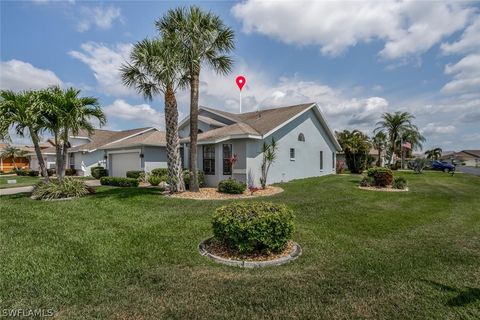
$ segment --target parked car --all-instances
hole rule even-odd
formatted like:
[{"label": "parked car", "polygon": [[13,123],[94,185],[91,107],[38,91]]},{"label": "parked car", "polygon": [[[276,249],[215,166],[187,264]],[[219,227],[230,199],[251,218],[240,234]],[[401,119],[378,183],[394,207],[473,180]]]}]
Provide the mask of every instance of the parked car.
[{"label": "parked car", "polygon": [[440,160],[435,160],[433,161],[431,166],[433,170],[440,170],[446,172],[450,172],[455,171],[455,166],[452,164],[446,162],[438,161]]}]

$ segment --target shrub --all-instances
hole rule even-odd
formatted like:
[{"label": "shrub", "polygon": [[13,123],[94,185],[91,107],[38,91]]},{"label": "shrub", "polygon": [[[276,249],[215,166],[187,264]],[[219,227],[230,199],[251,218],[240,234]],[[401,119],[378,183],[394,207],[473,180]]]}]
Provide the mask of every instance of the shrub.
[{"label": "shrub", "polygon": [[74,197],[80,197],[95,192],[90,188],[81,180],[68,177],[62,180],[64,181],[53,180],[49,182],[39,182],[34,188],[32,195],[35,199],[46,199],[44,200],[58,199]]},{"label": "shrub", "polygon": [[114,177],[101,177],[100,180],[101,185],[106,185],[124,187],[138,187],[139,183],[137,179],[132,178]]},{"label": "shrub", "polygon": [[77,174],[77,170],[72,168],[70,169],[66,169],[65,171],[65,175],[68,176],[75,176]]},{"label": "shrub", "polygon": [[[47,174],[49,177],[55,174],[56,172],[56,170],[54,169],[47,169]],[[42,175],[43,177],[43,174]]]},{"label": "shrub", "polygon": [[17,176],[29,176],[34,177],[39,176],[39,171],[33,170],[16,170],[15,172]]},{"label": "shrub", "polygon": [[376,167],[374,168],[368,169],[367,174],[367,176],[372,177],[374,180],[375,186],[380,186],[384,187],[388,185],[391,185],[393,180],[393,174],[391,170],[387,168],[380,167]]},{"label": "shrub", "polygon": [[157,186],[159,185],[161,181],[159,176],[154,175],[150,175],[148,178],[148,183],[153,186]]},{"label": "shrub", "polygon": [[212,225],[214,237],[225,245],[242,253],[247,253],[257,251],[279,251],[285,248],[293,233],[294,229],[294,216],[292,211],[284,205],[265,202],[250,202],[246,203],[234,203],[218,208],[213,215]]},{"label": "shrub", "polygon": [[407,182],[405,178],[403,177],[395,177],[393,181],[392,187],[396,189],[405,189],[407,186]]},{"label": "shrub", "polygon": [[223,193],[232,194],[242,194],[246,189],[246,184],[231,178],[228,179],[224,180],[223,180],[219,182],[218,187],[218,191]]},{"label": "shrub", "polygon": [[409,163],[409,167],[411,167],[414,171],[417,174],[421,174],[426,167],[427,167],[429,162],[427,159],[423,158],[417,158],[415,159]]},{"label": "shrub", "polygon": [[[183,177],[185,185],[185,186],[188,190],[189,186],[190,178],[190,174],[189,170],[184,170],[183,173]],[[205,185],[205,179],[204,172],[200,170],[198,172],[198,177],[199,187],[204,187]]]},{"label": "shrub", "polygon": [[363,178],[359,183],[360,186],[365,187],[369,187],[374,185],[375,183],[373,178],[368,176],[364,177]]},{"label": "shrub", "polygon": [[127,171],[126,173],[126,177],[128,178],[139,179],[141,174],[145,172],[142,170],[133,170],[131,171]]},{"label": "shrub", "polygon": [[152,170],[151,170],[150,174],[153,175],[160,177],[163,176],[168,176],[168,169],[166,168],[156,168]]},{"label": "shrub", "polygon": [[91,174],[95,179],[99,179],[108,175],[108,173],[106,169],[100,166],[95,167],[91,168]]}]

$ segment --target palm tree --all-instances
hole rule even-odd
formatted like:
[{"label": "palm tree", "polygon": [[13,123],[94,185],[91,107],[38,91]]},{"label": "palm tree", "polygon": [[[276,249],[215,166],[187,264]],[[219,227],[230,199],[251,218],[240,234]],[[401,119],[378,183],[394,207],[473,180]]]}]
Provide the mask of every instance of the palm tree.
[{"label": "palm tree", "polygon": [[416,126],[412,125],[412,128],[407,129],[402,133],[401,137],[401,141],[398,142],[398,146],[399,150],[402,150],[401,142],[408,142],[411,144],[411,148],[406,150],[405,151],[405,155],[407,158],[411,157],[413,149],[414,150],[422,149],[423,145],[422,143],[426,141],[425,137],[421,134]]},{"label": "palm tree", "polygon": [[156,22],[157,29],[164,35],[177,34],[180,38],[183,56],[182,60],[188,73],[190,88],[190,152],[189,167],[191,180],[189,185],[190,191],[199,191],[197,163],[198,108],[199,92],[199,82],[201,66],[204,62],[212,67],[218,74],[227,74],[231,71],[232,65],[232,59],[226,55],[234,49],[234,33],[232,29],[224,25],[220,17],[210,12],[205,12],[200,8],[196,6],[190,6],[188,9],[184,8],[180,8],[169,10],[165,16]]},{"label": "palm tree", "polygon": [[64,90],[57,86],[53,86],[43,91],[42,95],[43,107],[46,112],[45,117],[45,122],[49,123],[49,128],[54,136],[56,147],[56,172],[58,179],[63,180],[65,173],[65,166],[67,159],[68,148],[70,147],[69,138],[70,135],[77,135],[81,130],[85,130],[89,135],[93,133],[94,129],[92,122],[93,118],[97,120],[100,126],[106,125],[106,117],[99,105],[97,98],[91,97],[80,97],[80,90],[73,88],[69,88]]},{"label": "palm tree", "polygon": [[13,165],[16,171],[18,168],[15,162],[15,159],[21,157],[23,157],[26,153],[25,151],[20,149],[16,147],[11,145],[7,145],[0,154],[0,158],[11,158],[12,160]]},{"label": "palm tree", "polygon": [[389,144],[388,163],[391,164],[394,154],[396,154],[398,142],[405,131],[410,130],[414,130],[418,131],[418,129],[413,125],[412,121],[415,117],[411,114],[407,112],[398,112],[393,113],[383,113],[381,121],[377,122],[377,127],[374,131],[374,133],[380,131],[385,131],[387,135],[389,140]]},{"label": "palm tree", "polygon": [[130,57],[131,62],[122,66],[121,70],[123,81],[126,86],[133,87],[148,100],[152,100],[154,95],[160,93],[164,94],[167,152],[168,178],[169,180],[170,192],[181,192],[185,191],[185,187],[182,175],[179,140],[178,133],[178,111],[176,97],[175,95],[177,88],[184,86],[186,81],[185,71],[182,67],[182,53],[179,38],[174,34],[158,39],[150,40],[146,39],[136,44],[135,45]]},{"label": "palm tree", "polygon": [[437,147],[430,150],[425,151],[425,153],[424,153],[427,157],[427,159],[438,160],[441,156],[443,151],[441,148]]},{"label": "palm tree", "polygon": [[45,123],[43,123],[41,114],[39,109],[34,107],[37,105],[37,94],[33,92],[20,92],[16,93],[9,90],[2,90],[0,93],[0,136],[4,139],[9,139],[9,129],[14,128],[16,133],[22,137],[29,135],[31,137],[42,175],[47,182],[49,180],[45,163],[40,147],[40,135],[45,129]]},{"label": "palm tree", "polygon": [[345,130],[341,132],[336,132],[337,139],[342,148],[345,153],[346,162],[349,169],[352,173],[361,173],[365,168],[366,170],[368,155],[371,145],[367,135],[358,130],[348,131],[350,130]]},{"label": "palm tree", "polygon": [[271,166],[277,157],[278,145],[275,139],[273,137],[270,144],[263,142],[262,149],[261,177],[260,180],[262,189],[266,189],[267,183],[268,173]]},{"label": "palm tree", "polygon": [[377,132],[372,140],[372,144],[375,149],[377,150],[378,154],[377,163],[376,161],[376,166],[381,166],[382,162],[381,159],[381,155],[387,146],[387,138],[386,134],[382,131],[378,131],[380,132]]}]

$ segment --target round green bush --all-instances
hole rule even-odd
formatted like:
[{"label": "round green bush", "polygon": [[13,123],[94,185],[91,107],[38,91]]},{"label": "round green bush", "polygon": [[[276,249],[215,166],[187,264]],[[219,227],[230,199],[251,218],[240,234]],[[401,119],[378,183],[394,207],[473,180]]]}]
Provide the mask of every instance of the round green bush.
[{"label": "round green bush", "polygon": [[[190,179],[190,174],[189,170],[184,170],[183,173],[183,177],[185,186],[188,190],[189,187]],[[205,185],[205,176],[203,171],[199,170],[198,173],[198,177],[199,187],[204,187]]]},{"label": "round green bush", "polygon": [[168,174],[168,169],[166,168],[156,168],[152,170],[151,170],[150,174],[153,175],[161,177],[162,176],[167,176]]},{"label": "round green bush", "polygon": [[228,179],[224,180],[223,180],[219,182],[218,187],[218,191],[222,193],[233,194],[242,194],[246,189],[246,184],[231,178]]},{"label": "round green bush", "polygon": [[102,167],[98,166],[99,167],[95,167],[91,168],[91,174],[95,179],[99,179],[108,175],[108,173],[106,169]]},{"label": "round green bush", "polygon": [[161,180],[159,176],[154,175],[150,175],[148,178],[148,183],[153,186],[158,186],[160,184]]},{"label": "round green bush", "polygon": [[403,177],[397,177],[395,178],[394,179],[392,185],[393,188],[398,189],[405,189],[407,186],[407,180]]},{"label": "round green bush", "polygon": [[359,183],[360,186],[365,187],[369,187],[374,185],[375,183],[373,178],[368,176],[367,177],[363,177],[363,178]]},{"label": "round green bush", "polygon": [[384,187],[388,185],[391,185],[393,181],[393,171],[388,168],[379,167],[375,167],[367,170],[367,176],[372,177],[374,180],[375,186],[379,186]]},{"label": "round green bush", "polygon": [[131,171],[127,171],[126,173],[126,177],[128,178],[139,179],[140,177],[144,172],[143,170],[133,170]]},{"label": "round green bush", "polygon": [[294,231],[294,215],[292,211],[284,205],[265,202],[250,202],[246,203],[233,203],[218,208],[213,215],[212,226],[214,237],[228,247],[243,253],[249,253],[258,251],[269,252],[278,252],[285,248]]}]

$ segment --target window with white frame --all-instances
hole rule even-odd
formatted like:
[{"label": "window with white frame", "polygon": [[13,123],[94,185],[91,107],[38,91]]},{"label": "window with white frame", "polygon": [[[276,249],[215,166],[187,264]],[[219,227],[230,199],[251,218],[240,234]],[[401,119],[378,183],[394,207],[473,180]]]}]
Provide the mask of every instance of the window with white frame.
[{"label": "window with white frame", "polygon": [[206,145],[204,146],[203,147],[203,170],[205,175],[214,175],[215,173],[215,145]]},{"label": "window with white frame", "polygon": [[290,160],[293,161],[295,160],[295,148],[290,148]]}]

